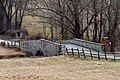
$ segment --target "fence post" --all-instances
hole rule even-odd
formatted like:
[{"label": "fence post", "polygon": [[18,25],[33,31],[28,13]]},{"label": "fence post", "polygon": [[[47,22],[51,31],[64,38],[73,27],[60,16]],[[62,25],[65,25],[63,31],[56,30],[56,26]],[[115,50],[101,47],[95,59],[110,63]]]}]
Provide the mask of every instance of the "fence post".
[{"label": "fence post", "polygon": [[83,55],[85,59],[86,57],[86,56],[84,52],[84,49],[82,49]]},{"label": "fence post", "polygon": [[72,47],[72,54],[74,58],[74,51]]},{"label": "fence post", "polygon": [[66,48],[67,55],[69,55],[68,49]]},{"label": "fence post", "polygon": [[7,48],[10,48],[10,45],[7,41]]},{"label": "fence post", "polygon": [[13,45],[13,41],[11,39],[11,48]]},{"label": "fence post", "polygon": [[98,49],[98,58],[100,61],[100,53]]},{"label": "fence post", "polygon": [[115,52],[113,52],[114,56],[114,62],[115,60]]},{"label": "fence post", "polygon": [[18,46],[20,49],[20,41],[18,41]]},{"label": "fence post", "polygon": [[93,59],[91,48],[90,50],[89,48],[91,59]]},{"label": "fence post", "polygon": [[4,46],[6,46],[5,40],[4,42]]},{"label": "fence post", "polygon": [[80,58],[80,53],[78,48],[77,47],[78,54],[78,58]]},{"label": "fence post", "polygon": [[105,58],[107,61],[107,53],[105,51]]},{"label": "fence post", "polygon": [[15,47],[17,46],[15,45],[16,43],[14,40],[13,45]]}]

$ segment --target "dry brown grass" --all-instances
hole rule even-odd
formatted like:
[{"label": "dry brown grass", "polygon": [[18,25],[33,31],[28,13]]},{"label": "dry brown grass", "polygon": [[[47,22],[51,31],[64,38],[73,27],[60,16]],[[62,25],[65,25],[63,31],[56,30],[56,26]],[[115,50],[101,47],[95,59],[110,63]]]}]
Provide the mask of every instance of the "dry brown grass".
[{"label": "dry brown grass", "polygon": [[61,56],[57,57],[58,56],[54,57],[38,58],[20,58],[6,59],[0,60],[0,80],[120,80],[120,64],[118,60],[118,62],[106,61],[101,60],[103,61],[86,60],[74,59],[69,57]]},{"label": "dry brown grass", "polygon": [[10,48],[7,48],[0,46],[0,58],[5,57],[20,56],[23,56],[21,55],[25,56],[25,53],[21,52],[18,51],[18,53],[14,47],[14,49]]}]

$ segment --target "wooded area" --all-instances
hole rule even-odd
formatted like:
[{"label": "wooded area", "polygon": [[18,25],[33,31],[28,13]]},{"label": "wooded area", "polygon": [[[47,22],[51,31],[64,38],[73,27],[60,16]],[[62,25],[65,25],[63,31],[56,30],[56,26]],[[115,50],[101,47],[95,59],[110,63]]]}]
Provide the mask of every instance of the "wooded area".
[{"label": "wooded area", "polygon": [[[113,53],[115,50],[119,50],[120,46],[119,47],[120,43],[120,0],[0,0],[0,33],[1,35],[6,33],[8,30],[13,29],[21,29],[23,20],[23,17],[27,15],[34,16],[36,16],[43,19],[39,22],[46,24],[46,23],[51,25],[51,34],[52,40],[53,40],[55,36],[53,36],[58,34],[57,31],[61,32],[59,34],[62,39],[66,39],[75,38],[84,39],[95,42],[100,43],[108,44],[110,45],[110,49]],[[56,33],[54,33],[53,28],[56,30]],[[106,40],[107,40],[107,42],[103,42]]]}]

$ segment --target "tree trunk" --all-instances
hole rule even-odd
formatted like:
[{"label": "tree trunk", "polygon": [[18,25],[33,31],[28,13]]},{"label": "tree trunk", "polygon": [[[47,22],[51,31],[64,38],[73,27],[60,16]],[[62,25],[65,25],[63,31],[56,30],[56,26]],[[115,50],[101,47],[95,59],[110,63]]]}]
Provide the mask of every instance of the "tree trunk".
[{"label": "tree trunk", "polygon": [[97,16],[95,16],[94,23],[94,28],[93,37],[93,41],[96,42],[97,42],[97,38],[98,30],[97,20]]},{"label": "tree trunk", "polygon": [[93,7],[95,16],[94,19],[94,26],[93,37],[93,41],[96,42],[97,42],[98,29],[97,18],[97,13],[96,4],[96,0],[94,0]]},{"label": "tree trunk", "polygon": [[102,34],[102,28],[103,24],[102,17],[102,13],[100,13],[100,27],[99,38],[98,42],[100,43],[101,42]]},{"label": "tree trunk", "polygon": [[4,24],[3,26],[4,16],[4,11],[1,4],[0,5],[0,35],[3,30],[3,28]]},{"label": "tree trunk", "polygon": [[111,52],[114,52],[115,50],[115,42],[113,41],[111,41]]},{"label": "tree trunk", "polygon": [[75,27],[74,34],[75,38],[76,38],[80,39],[81,37],[80,32],[80,28],[79,19],[77,17],[75,20]]},{"label": "tree trunk", "polygon": [[[88,42],[90,40],[89,35],[89,29],[87,29],[86,35]],[[87,22],[87,27],[89,24],[89,17],[88,16],[89,14],[87,10],[87,20],[86,18]]]},{"label": "tree trunk", "polygon": [[76,3],[76,5],[74,5],[74,10],[75,12],[74,17],[75,21],[75,25],[74,30],[75,28],[74,33],[75,38],[81,39],[83,37],[80,33],[80,29],[81,31],[79,20],[80,22],[79,17],[79,11],[81,7],[80,8],[81,4],[81,0],[77,0]]}]

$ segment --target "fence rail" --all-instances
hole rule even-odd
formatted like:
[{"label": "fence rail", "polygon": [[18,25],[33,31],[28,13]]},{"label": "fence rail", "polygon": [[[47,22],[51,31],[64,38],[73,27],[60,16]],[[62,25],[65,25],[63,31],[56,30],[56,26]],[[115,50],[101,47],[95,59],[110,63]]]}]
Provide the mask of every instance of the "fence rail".
[{"label": "fence rail", "polygon": [[1,46],[12,47],[10,48],[15,47],[19,47],[20,45],[20,40],[0,40],[0,44]]},{"label": "fence rail", "polygon": [[97,51],[95,52],[90,49],[87,50],[83,49],[79,50],[81,49],[75,49],[71,48],[71,49],[66,48],[66,51],[67,55],[72,55],[73,58],[74,56],[75,58],[76,54],[79,59],[82,55],[84,58],[91,57],[89,58],[94,59],[94,57],[97,57],[99,61],[100,60],[102,59],[100,58],[105,58],[103,59],[108,60],[108,58],[113,59],[115,62],[117,56],[120,61],[120,52],[104,52],[104,54],[100,52],[102,51]]}]

